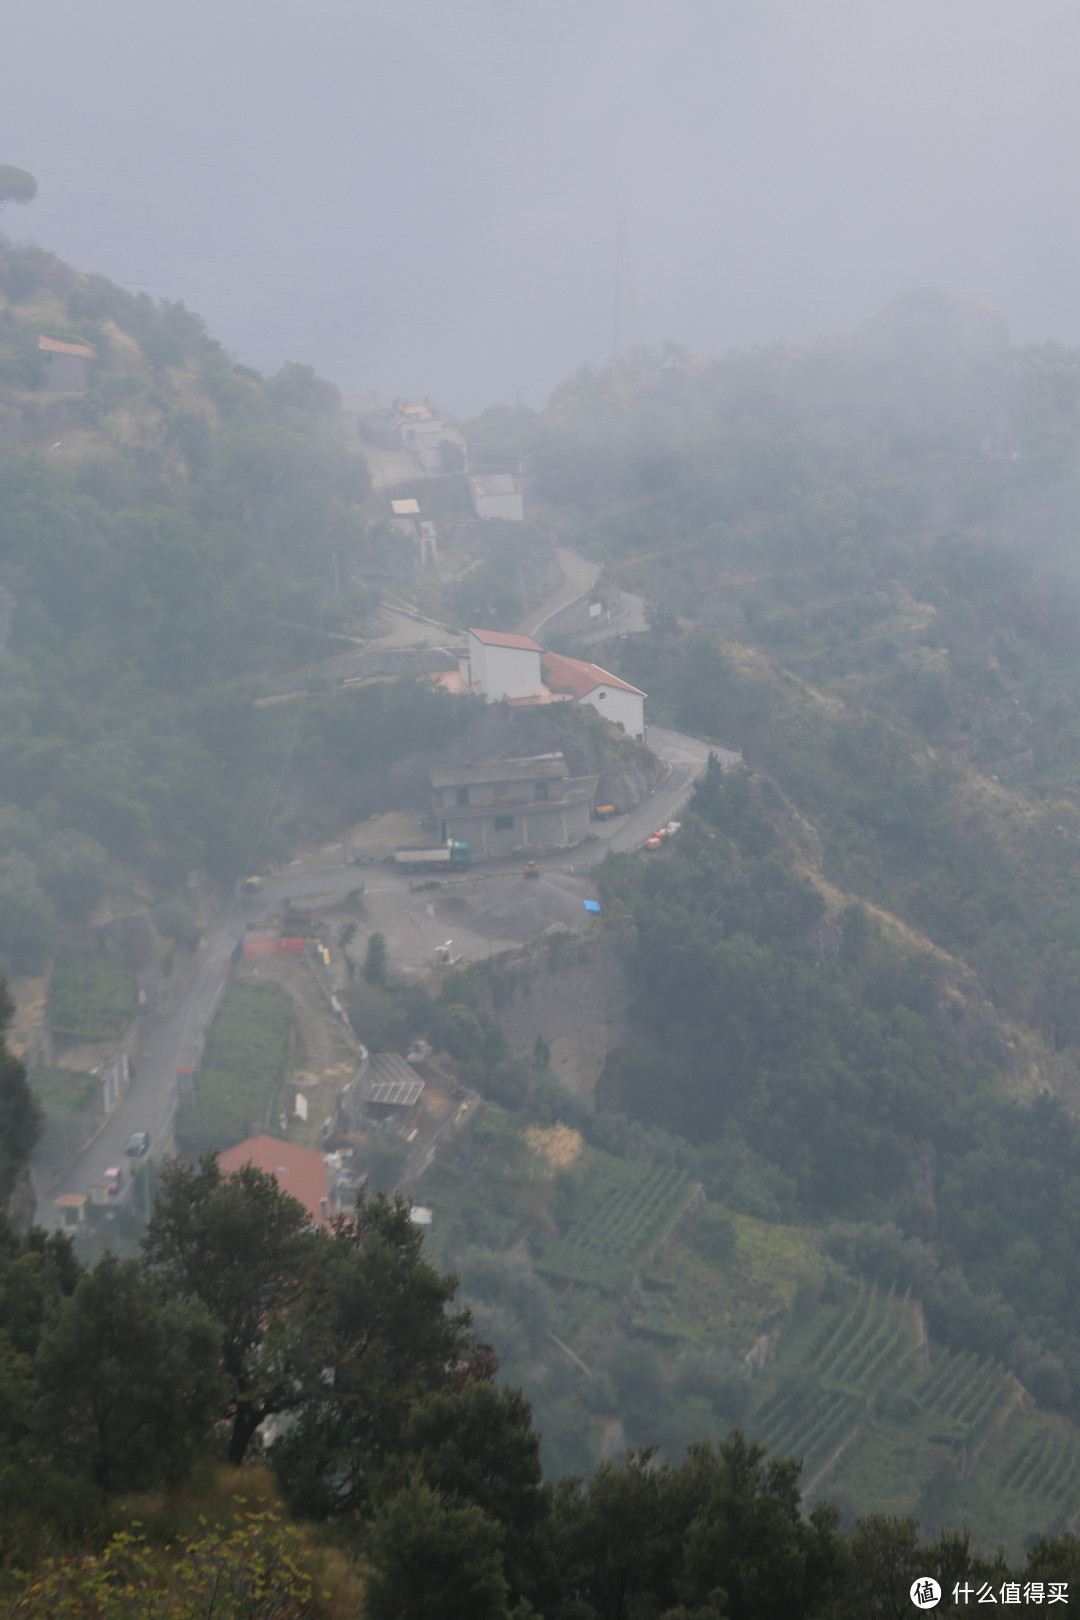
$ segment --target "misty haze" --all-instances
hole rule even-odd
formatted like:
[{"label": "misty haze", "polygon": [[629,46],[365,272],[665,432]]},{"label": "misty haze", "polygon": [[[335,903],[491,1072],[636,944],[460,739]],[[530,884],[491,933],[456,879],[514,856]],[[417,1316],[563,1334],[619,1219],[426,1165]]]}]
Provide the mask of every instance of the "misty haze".
[{"label": "misty haze", "polygon": [[0,1617],[218,1615],[253,1620],[828,1620],[1080,1601],[1080,353],[1073,159],[1080,21],[1062,4],[438,6],[45,4],[5,20],[0,98]]}]

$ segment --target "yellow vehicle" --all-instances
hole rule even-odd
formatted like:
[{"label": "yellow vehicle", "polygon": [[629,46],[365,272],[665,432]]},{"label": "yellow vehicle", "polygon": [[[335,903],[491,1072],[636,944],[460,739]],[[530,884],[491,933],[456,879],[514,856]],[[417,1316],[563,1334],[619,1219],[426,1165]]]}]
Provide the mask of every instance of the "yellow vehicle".
[{"label": "yellow vehicle", "polygon": [[244,879],[243,886],[245,893],[252,894],[258,892],[262,885],[263,881],[262,876],[250,876]]},{"label": "yellow vehicle", "polygon": [[594,814],[596,820],[607,820],[613,818],[617,813],[615,806],[608,804],[596,807]]},{"label": "yellow vehicle", "polygon": [[538,878],[540,874],[538,865],[535,860],[530,860],[525,863],[523,874],[525,878]]}]

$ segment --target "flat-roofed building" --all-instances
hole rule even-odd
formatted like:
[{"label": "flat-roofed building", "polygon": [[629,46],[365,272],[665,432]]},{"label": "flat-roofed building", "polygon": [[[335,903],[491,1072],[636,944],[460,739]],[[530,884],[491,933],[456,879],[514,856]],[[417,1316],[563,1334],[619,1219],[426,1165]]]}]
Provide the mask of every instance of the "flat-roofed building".
[{"label": "flat-roofed building", "polygon": [[438,828],[440,839],[467,842],[473,859],[508,856],[518,851],[565,848],[575,844],[588,834],[598,776],[572,777],[562,753],[556,753],[519,759],[496,759],[460,767],[431,770],[432,826]]},{"label": "flat-roofed building", "polygon": [[513,474],[507,473],[494,474],[470,476],[468,481],[474,509],[478,517],[485,519],[502,519],[508,521],[524,521],[522,485]]},{"label": "flat-roofed building", "polygon": [[467,442],[458,429],[441,424],[432,426],[425,424],[413,430],[411,447],[423,470],[428,473],[463,472],[467,469]]}]

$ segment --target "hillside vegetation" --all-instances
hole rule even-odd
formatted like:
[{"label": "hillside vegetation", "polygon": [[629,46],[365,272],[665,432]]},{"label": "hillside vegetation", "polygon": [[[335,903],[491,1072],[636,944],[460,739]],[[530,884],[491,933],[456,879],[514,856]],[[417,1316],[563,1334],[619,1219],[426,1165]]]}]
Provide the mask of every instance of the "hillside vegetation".
[{"label": "hillside vegetation", "polygon": [[[255,840],[294,728],[294,716],[253,706],[261,672],[295,668],[332,650],[324,636],[363,617],[377,601],[363,574],[371,559],[362,509],[371,481],[364,458],[341,447],[334,434],[338,391],[298,364],[267,381],[230,361],[197,317],[181,306],[130,295],[101,277],[79,275],[46,253],[0,241],[0,963],[19,972],[36,970],[52,949],[56,918],[84,918],[121,867],[167,889],[195,867],[228,884],[236,877]],[[79,397],[48,394],[38,335],[91,347],[90,390]],[[269,832],[271,852],[285,846],[276,824]]]},{"label": "hillside vegetation", "polygon": [[[491,454],[530,455],[548,520],[606,562],[607,577],[648,596],[652,631],[610,651],[616,669],[649,692],[649,714],[744,749],[747,771],[707,778],[680,835],[662,855],[609,860],[600,879],[609,920],[634,921],[633,1044],[611,1054],[593,1119],[552,1100],[541,1076],[514,1084],[491,1056],[476,1082],[529,1114],[573,1121],[597,1144],[695,1176],[729,1216],[796,1232],[848,1282],[814,1272],[771,1320],[713,1332],[712,1348],[741,1356],[766,1332],[777,1370],[756,1376],[745,1422],[773,1446],[795,1449],[851,1513],[871,1503],[1017,1545],[1038,1527],[1068,1522],[1080,1503],[1071,1461],[1080,1411],[1080,1323],[1075,1319],[1080,1082],[1080,594],[1074,558],[1080,471],[1080,356],[1057,346],[1015,348],[999,315],[936,294],[910,293],[848,338],[697,362],[675,350],[573,377],[544,412],[492,410],[469,426],[470,440]],[[651,1410],[616,1384],[607,1409],[633,1437],[676,1444],[664,1411],[713,1266],[698,1255],[684,1289],[679,1245],[639,1278],[645,1303],[607,1313],[608,1331],[653,1358]],[[838,1333],[837,1319],[878,1347],[857,1377],[837,1376],[814,1333]],[[587,1360],[604,1344],[602,1318],[585,1310],[564,1336]],[[763,1246],[751,1285],[766,1297],[780,1259]],[[915,1310],[926,1334],[918,1356],[907,1355]]]}]

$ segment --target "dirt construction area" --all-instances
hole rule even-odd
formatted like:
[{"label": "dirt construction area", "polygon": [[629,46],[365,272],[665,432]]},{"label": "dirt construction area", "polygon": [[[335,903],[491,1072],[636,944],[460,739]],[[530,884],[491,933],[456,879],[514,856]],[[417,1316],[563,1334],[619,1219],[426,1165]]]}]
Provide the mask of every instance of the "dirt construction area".
[{"label": "dirt construction area", "polygon": [[588,877],[572,875],[557,869],[542,870],[539,878],[526,879],[519,867],[511,872],[475,874],[443,881],[395,881],[389,873],[382,887],[377,870],[369,869],[360,903],[313,894],[295,899],[295,905],[305,905],[330,924],[333,965],[345,968],[334,945],[341,923],[355,918],[358,928],[349,949],[354,960],[362,961],[370,933],[381,932],[387,942],[391,980],[424,978],[439,964],[442,947],[453,961],[474,962],[557,931],[583,933],[598,920],[584,909],[584,900],[596,900],[596,886]]}]

